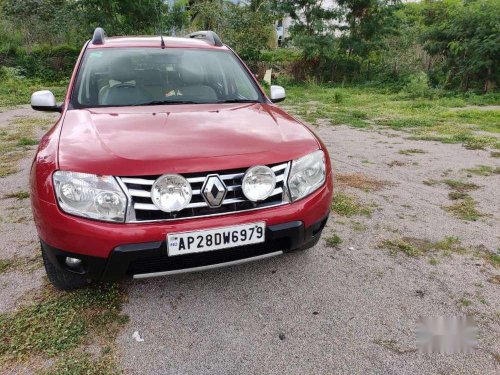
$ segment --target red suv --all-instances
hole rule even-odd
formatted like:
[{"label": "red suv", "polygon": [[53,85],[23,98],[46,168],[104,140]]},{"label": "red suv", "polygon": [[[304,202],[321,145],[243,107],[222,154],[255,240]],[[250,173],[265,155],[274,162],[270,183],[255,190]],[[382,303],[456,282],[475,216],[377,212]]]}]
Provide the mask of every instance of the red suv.
[{"label": "red suv", "polygon": [[305,126],[274,104],[286,98],[283,87],[271,86],[269,98],[240,58],[211,31],[196,32],[185,38],[139,37],[106,38],[103,29],[97,28],[92,40],[85,44],[75,67],[64,103],[58,107],[51,91],[39,91],[31,96],[32,109],[61,112],[61,117],[41,141],[32,166],[30,180],[33,215],[41,242],[43,258],[49,280],[58,288],[67,290],[80,287],[93,280],[116,280],[127,275],[140,278],[208,269],[260,259],[310,247],[317,243],[328,217],[332,194],[332,176],[329,156],[323,143]]}]

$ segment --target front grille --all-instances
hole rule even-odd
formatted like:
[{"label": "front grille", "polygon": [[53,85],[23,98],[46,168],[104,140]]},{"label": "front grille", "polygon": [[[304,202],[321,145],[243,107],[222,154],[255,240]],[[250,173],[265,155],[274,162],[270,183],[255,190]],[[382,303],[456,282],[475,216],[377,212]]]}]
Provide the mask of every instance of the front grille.
[{"label": "front grille", "polygon": [[[121,177],[117,178],[129,197],[130,203],[126,222],[162,221],[167,220],[175,220],[214,215],[219,215],[248,210],[264,208],[283,204],[289,202],[286,186],[290,162],[273,165],[269,165],[276,175],[276,186],[270,197],[263,201],[257,202],[251,202],[244,196],[241,188],[242,180],[247,168],[199,173],[181,174],[190,182],[193,194],[190,204],[184,209],[178,212],[168,213],[160,210],[153,204],[150,194],[152,186],[159,176]],[[228,190],[226,195],[220,207],[209,207],[201,193],[201,189],[208,175],[218,174],[225,184]]]}]

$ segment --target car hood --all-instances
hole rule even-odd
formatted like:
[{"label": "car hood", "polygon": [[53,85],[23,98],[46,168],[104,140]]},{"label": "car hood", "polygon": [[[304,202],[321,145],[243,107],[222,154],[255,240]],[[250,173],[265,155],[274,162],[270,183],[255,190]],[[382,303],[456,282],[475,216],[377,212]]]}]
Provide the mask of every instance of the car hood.
[{"label": "car hood", "polygon": [[276,106],[257,103],[256,104],[182,105],[135,107],[122,107],[70,110],[66,112],[60,136],[59,151],[59,169],[108,175],[119,175],[124,176],[200,172],[245,167],[252,165],[277,163],[297,158],[318,149],[319,145],[311,131]]}]

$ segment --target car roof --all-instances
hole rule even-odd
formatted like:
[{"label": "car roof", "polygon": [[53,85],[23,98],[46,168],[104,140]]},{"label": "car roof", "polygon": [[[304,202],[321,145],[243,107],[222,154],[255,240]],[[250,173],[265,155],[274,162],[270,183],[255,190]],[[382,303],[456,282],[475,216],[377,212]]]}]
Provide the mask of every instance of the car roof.
[{"label": "car roof", "polygon": [[[144,47],[155,48],[153,47],[161,48],[161,37],[157,36],[125,36],[121,37],[106,37],[103,44],[97,44],[89,43],[87,48],[108,48],[131,47]],[[174,37],[163,37],[166,48],[189,48],[208,49],[227,50],[227,46],[214,46],[205,40],[201,39]]]}]

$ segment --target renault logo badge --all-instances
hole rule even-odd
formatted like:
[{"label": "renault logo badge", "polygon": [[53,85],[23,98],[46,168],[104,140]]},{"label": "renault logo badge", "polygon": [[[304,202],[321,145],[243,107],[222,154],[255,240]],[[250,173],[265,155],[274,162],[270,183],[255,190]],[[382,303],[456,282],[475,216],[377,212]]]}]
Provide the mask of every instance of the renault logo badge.
[{"label": "renault logo badge", "polygon": [[215,208],[221,206],[226,195],[228,190],[226,186],[220,177],[216,174],[212,175],[208,175],[203,185],[202,190],[202,195],[205,200],[210,207]]}]

